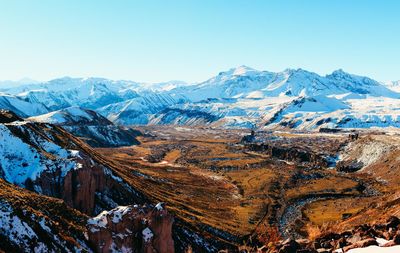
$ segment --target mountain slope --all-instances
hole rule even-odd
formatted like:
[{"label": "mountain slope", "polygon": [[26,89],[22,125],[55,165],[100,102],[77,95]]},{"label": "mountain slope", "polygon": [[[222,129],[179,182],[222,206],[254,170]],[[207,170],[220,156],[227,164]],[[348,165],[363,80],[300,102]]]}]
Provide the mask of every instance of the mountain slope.
[{"label": "mountain slope", "polygon": [[92,252],[89,241],[85,236],[87,230],[85,226],[88,217],[80,212],[68,207],[64,202],[58,199],[42,196],[7,183],[2,179],[0,179],[0,249],[9,252]]},{"label": "mountain slope", "polygon": [[46,113],[49,111],[43,104],[35,102],[28,102],[21,99],[17,97],[3,93],[0,93],[0,109],[5,109],[10,110],[22,117],[32,116],[41,114]]},{"label": "mountain slope", "polygon": [[77,107],[69,107],[64,109],[63,109],[39,116],[29,118],[29,120],[45,123],[49,123],[59,125],[75,136],[79,137],[93,147],[113,147],[134,145],[139,143],[136,138],[141,132],[125,127],[115,125],[107,119],[94,111]]},{"label": "mountain slope", "polygon": [[3,91],[17,96],[29,102],[40,102],[47,105],[52,110],[60,109],[71,106],[80,106],[88,108],[96,108],[138,96],[132,89],[141,86],[137,83],[128,81],[116,81],[100,78],[76,78],[64,77],[66,78],[55,79],[48,82],[20,86],[7,89],[3,89]]},{"label": "mountain slope", "polygon": [[104,209],[114,208],[118,205],[143,201],[143,197],[128,185],[123,184],[123,180],[115,175],[112,170],[94,150],[58,126],[44,123],[35,123],[19,119],[15,116],[16,121],[11,122],[8,120],[0,125],[0,173],[0,177],[9,182],[45,195],[64,199],[68,205],[88,214],[96,214]]},{"label": "mountain slope", "polygon": [[[63,200],[56,205],[50,200],[47,205],[37,206],[38,214],[30,215],[30,210],[23,211],[18,193],[6,197],[2,191],[10,188],[0,187],[0,242],[0,248],[13,252],[20,252],[32,247],[34,252],[49,252],[52,248],[56,252],[85,252],[85,245],[89,245],[87,251],[99,252],[98,246],[105,243],[107,252],[114,250],[126,252],[159,252],[168,244],[168,252],[173,252],[173,245],[178,246],[181,253],[192,241],[192,237],[196,238],[195,246],[201,251],[210,246],[208,241],[192,230],[186,221],[176,219],[177,224],[172,227],[173,218],[164,208],[162,204],[153,206],[154,196],[143,194],[143,187],[148,186],[147,176],[132,168],[118,167],[116,163],[105,158],[87,145],[58,126],[47,123],[41,123],[26,121],[9,111],[0,111],[0,186],[3,181],[13,184],[11,194],[19,187],[44,195]],[[79,231],[67,228],[66,235],[56,229],[57,223],[52,225],[52,219],[42,218],[40,212],[46,212],[47,216],[63,218],[77,212],[71,208],[78,210],[84,214],[77,213],[76,218],[97,215],[84,224],[86,228],[82,228],[82,220],[75,221]],[[38,195],[32,193],[32,200],[36,201],[31,207],[35,209],[37,203],[42,203]],[[8,201],[13,195],[17,198],[9,200],[18,206],[10,206]],[[68,240],[68,231],[74,234]],[[59,215],[51,207],[63,213]],[[52,241],[45,238],[53,235]],[[77,248],[70,249],[68,245],[73,245]],[[172,234],[177,242],[173,243]],[[70,208],[62,208],[63,204]],[[83,236],[84,240],[78,241]],[[47,231],[47,226],[51,232]]]},{"label": "mountain slope", "polygon": [[149,118],[154,114],[170,106],[176,104],[181,103],[186,100],[183,95],[179,95],[175,96],[163,93],[146,92],[139,97],[106,106],[98,109],[97,111],[101,114],[105,116],[110,120],[116,123],[125,125],[146,124],[149,122]]}]

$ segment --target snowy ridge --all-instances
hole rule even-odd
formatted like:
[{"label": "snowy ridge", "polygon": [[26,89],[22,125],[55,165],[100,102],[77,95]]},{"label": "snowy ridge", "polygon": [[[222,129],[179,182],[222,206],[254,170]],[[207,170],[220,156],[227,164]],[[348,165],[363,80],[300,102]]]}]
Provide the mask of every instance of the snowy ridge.
[{"label": "snowy ridge", "polygon": [[[80,168],[80,164],[74,161],[71,151],[62,148],[50,140],[31,131],[30,128],[25,128],[24,125],[15,125],[18,123],[10,123],[12,124],[4,125],[0,124],[0,157],[2,157],[0,162],[1,172],[0,174],[2,178],[11,183],[24,187],[28,179],[33,181],[39,177],[45,171],[49,172],[61,170],[61,177],[65,176],[68,171]],[[29,139],[30,143],[27,143],[22,139],[14,134],[11,130],[20,131]],[[48,155],[54,156],[54,160],[49,160]]]},{"label": "snowy ridge", "polygon": [[96,114],[92,111],[95,115],[91,115],[88,110],[85,110],[79,107],[69,107],[64,109],[56,111],[30,118],[31,120],[39,122],[55,124],[75,124],[83,121],[84,122],[93,122],[95,119]]},{"label": "snowy ridge", "polygon": [[59,125],[72,134],[83,139],[92,146],[97,147],[108,147],[127,146],[140,143],[136,140],[136,136],[140,135],[140,132],[124,127],[115,125],[107,119],[94,111],[77,107],[70,107],[63,109],[28,119],[36,122],[49,123]]},{"label": "snowy ridge", "polygon": [[15,96],[10,95],[3,93],[0,92],[0,109],[7,109],[12,111],[18,115],[22,117],[32,116],[41,114],[46,113],[49,111],[43,104],[34,102],[28,102],[21,99]]},{"label": "snowy ridge", "polygon": [[185,101],[185,97],[177,95],[175,96],[163,93],[147,92],[141,95],[142,96],[121,102],[109,105],[98,109],[97,111],[101,114],[105,116],[112,121],[117,123],[126,125],[145,124],[149,123],[149,118],[154,114],[168,107]]},{"label": "snowy ridge", "polygon": [[[0,107],[14,110],[23,117],[42,114],[53,111],[77,106],[94,110],[115,123],[126,125],[166,124],[183,125],[211,125],[216,127],[273,128],[293,128],[305,130],[317,130],[322,127],[335,128],[361,128],[399,126],[398,101],[400,94],[399,82],[381,83],[367,77],[350,74],[338,69],[328,75],[323,76],[301,69],[289,69],[279,72],[260,71],[246,66],[240,66],[223,72],[203,82],[196,84],[189,84],[179,81],[152,84],[127,81],[116,81],[100,78],[61,78],[47,82],[20,86],[2,90],[13,95],[0,96]],[[52,117],[59,117],[59,113],[46,116],[45,122],[61,121]]]}]

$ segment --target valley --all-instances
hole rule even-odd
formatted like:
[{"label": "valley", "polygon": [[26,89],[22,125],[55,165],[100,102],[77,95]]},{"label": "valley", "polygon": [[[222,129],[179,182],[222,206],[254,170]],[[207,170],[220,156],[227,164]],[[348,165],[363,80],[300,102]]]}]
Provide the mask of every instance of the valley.
[{"label": "valley", "polygon": [[[106,149],[100,147],[97,151],[115,163],[119,173],[134,187],[141,190],[154,201],[165,202],[171,212],[184,221],[192,225],[199,233],[236,248],[244,242],[254,247],[258,243],[267,243],[278,239],[297,238],[308,238],[311,230],[323,227],[343,226],[349,228],[344,225],[375,205],[387,192],[385,184],[370,175],[362,173],[346,173],[337,171],[334,164],[327,164],[349,145],[348,133],[330,134],[296,133],[283,132],[279,133],[255,133],[259,143],[243,143],[241,138],[251,132],[243,130],[229,130],[159,126],[161,127],[139,127],[145,134],[139,138],[141,144],[137,146]],[[364,133],[360,139],[368,138],[371,133]],[[261,145],[273,146],[273,148],[260,148]],[[351,226],[359,225],[356,221]]]},{"label": "valley", "polygon": [[[0,250],[7,252],[26,252],[20,245],[35,252],[59,252],[62,247],[67,252],[277,252],[347,252],[354,248],[370,246],[394,246],[400,244],[400,167],[399,94],[396,84],[385,84],[366,77],[351,74],[338,70],[324,76],[301,69],[287,69],[281,72],[258,71],[243,65],[220,73],[201,83],[192,84],[176,81],[152,84],[99,78],[62,78],[26,85],[2,88],[0,95],[0,184],[5,185],[0,192]],[[29,199],[35,199],[40,205],[29,205]]]},{"label": "valley", "polygon": [[39,1],[0,1],[0,253],[400,253],[400,32],[400,1],[234,1],[230,0],[210,1],[81,1],[73,0]]}]

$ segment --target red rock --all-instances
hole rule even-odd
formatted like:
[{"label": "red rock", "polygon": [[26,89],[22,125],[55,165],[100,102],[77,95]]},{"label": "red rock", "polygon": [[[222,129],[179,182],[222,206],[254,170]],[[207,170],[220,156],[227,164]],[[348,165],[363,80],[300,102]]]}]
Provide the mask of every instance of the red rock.
[{"label": "red rock", "polygon": [[88,221],[89,241],[96,246],[96,252],[109,253],[111,249],[132,249],[133,252],[142,252],[151,253],[155,252],[170,253],[174,253],[174,242],[172,238],[172,230],[173,218],[164,207],[160,208],[156,208],[132,206],[120,207],[109,211],[105,211]]}]

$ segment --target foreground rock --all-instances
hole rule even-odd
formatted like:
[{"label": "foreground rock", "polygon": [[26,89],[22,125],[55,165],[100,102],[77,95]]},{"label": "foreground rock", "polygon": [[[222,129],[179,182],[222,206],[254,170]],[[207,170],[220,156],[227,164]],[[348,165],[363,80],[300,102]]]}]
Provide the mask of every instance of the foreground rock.
[{"label": "foreground rock", "polygon": [[157,252],[174,253],[174,242],[172,238],[172,231],[173,217],[167,211],[161,202],[154,207],[132,205],[130,206],[120,206],[110,211],[104,211],[97,216],[88,220],[89,240],[96,248],[96,252],[147,252],[145,253]]}]

